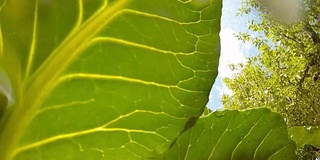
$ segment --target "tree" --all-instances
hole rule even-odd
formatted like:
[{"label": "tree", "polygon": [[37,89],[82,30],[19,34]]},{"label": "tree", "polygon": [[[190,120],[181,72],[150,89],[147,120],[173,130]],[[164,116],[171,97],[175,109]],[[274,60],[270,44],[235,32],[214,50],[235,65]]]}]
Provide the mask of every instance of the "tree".
[{"label": "tree", "polygon": [[[310,144],[310,137],[318,137],[319,133],[310,131],[311,127],[305,128],[296,128],[299,126],[320,126],[320,120],[319,116],[320,110],[320,98],[319,94],[320,86],[319,82],[320,68],[320,40],[319,36],[320,28],[320,9],[319,7],[320,1],[316,0],[298,1],[277,1],[255,0],[246,0],[240,9],[239,15],[248,14],[254,10],[258,12],[260,20],[249,22],[248,27],[252,33],[239,33],[236,37],[244,42],[251,42],[261,53],[257,56],[248,58],[248,62],[245,64],[232,65],[232,67],[241,71],[232,78],[227,78],[224,80],[227,86],[233,91],[234,95],[223,95],[222,102],[226,108],[237,109],[243,109],[265,107],[270,108],[282,114],[290,128],[291,135],[299,144],[299,154],[301,159],[313,159],[318,156],[318,150],[315,146],[319,146],[318,143]],[[307,137],[308,141],[300,142],[301,137]]]},{"label": "tree", "polygon": [[[233,95],[224,95],[221,100],[226,108],[245,109],[249,108],[268,107],[282,114],[285,118],[289,126],[298,126],[302,125],[315,126],[320,125],[320,93],[319,95],[320,85],[318,80],[320,73],[320,52],[319,45],[320,41],[319,34],[320,29],[319,16],[320,11],[319,7],[320,1],[310,0],[298,3],[288,4],[296,1],[291,1],[285,4],[274,4],[279,1],[247,0],[240,9],[239,15],[244,14],[248,14],[254,10],[258,11],[261,20],[250,21],[248,27],[251,31],[258,34],[240,33],[236,36],[244,42],[250,42],[259,49],[260,55],[249,58],[247,64],[236,65],[240,72],[232,78],[227,78],[224,80],[226,84],[234,93]],[[295,6],[288,9],[287,6]]]}]

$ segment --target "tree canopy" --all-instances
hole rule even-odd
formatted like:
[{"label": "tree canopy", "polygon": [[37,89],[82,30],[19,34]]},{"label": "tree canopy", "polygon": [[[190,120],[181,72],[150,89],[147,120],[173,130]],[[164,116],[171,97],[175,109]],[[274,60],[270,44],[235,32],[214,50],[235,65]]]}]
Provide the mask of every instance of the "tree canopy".
[{"label": "tree canopy", "polygon": [[222,102],[226,108],[237,109],[243,109],[263,107],[268,107],[282,114],[289,126],[298,126],[303,125],[312,126],[316,126],[320,124],[320,117],[318,116],[320,112],[320,82],[319,78],[320,72],[320,34],[320,15],[319,0],[307,0],[302,2],[293,0],[285,1],[247,0],[243,4],[239,11],[239,15],[248,14],[254,11],[258,14],[260,20],[253,20],[248,23],[249,33],[240,33],[236,35],[238,39],[244,42],[250,42],[261,52],[256,56],[248,58],[247,63],[243,64],[231,65],[233,69],[241,70],[234,77],[223,79],[227,86],[233,91],[233,95],[223,95]]}]

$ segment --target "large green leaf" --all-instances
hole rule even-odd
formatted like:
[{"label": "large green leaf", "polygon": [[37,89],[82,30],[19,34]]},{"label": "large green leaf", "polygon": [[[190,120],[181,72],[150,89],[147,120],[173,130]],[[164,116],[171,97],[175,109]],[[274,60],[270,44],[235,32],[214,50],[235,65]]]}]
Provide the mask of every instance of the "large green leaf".
[{"label": "large green leaf", "polygon": [[0,147],[0,160],[75,159],[141,159],[165,152],[178,135],[184,130],[186,122],[201,115],[207,101],[209,92],[216,75],[219,55],[219,38],[221,7],[221,0],[163,0],[159,1],[141,0],[132,1],[128,0],[7,0],[1,2],[1,20],[0,67],[4,68],[12,84],[11,88],[14,94],[14,104],[6,109],[5,114],[1,120]]},{"label": "large green leaf", "polygon": [[278,160],[290,159],[291,160],[297,159],[295,153],[296,145],[288,136],[286,125],[282,116],[267,109],[263,108],[264,109],[257,109],[244,111],[230,110],[212,112],[211,114],[201,117],[197,122],[194,127],[181,135],[177,140],[175,144],[164,157],[158,159],[166,159],[170,160],[175,159],[184,159],[193,160],[198,159],[227,160]]},{"label": "large green leaf", "polygon": [[298,127],[293,127],[289,129],[289,134],[292,140],[296,142],[298,147],[302,147],[307,144],[307,145],[311,145],[317,148],[320,148],[320,128],[318,127],[310,127],[296,126]]}]

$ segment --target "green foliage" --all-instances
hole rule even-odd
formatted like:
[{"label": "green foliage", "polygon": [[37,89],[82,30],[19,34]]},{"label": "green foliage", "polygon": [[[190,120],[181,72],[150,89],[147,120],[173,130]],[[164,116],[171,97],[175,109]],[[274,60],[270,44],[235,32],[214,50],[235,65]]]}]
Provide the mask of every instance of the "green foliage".
[{"label": "green foliage", "polygon": [[[318,81],[320,65],[319,49],[320,39],[318,33],[320,31],[318,19],[318,15],[320,15],[319,9],[311,6],[311,1],[307,1],[299,4],[300,9],[296,9],[297,14],[294,21],[284,17],[274,16],[273,12],[278,11],[278,6],[270,7],[267,1],[248,0],[240,10],[242,14],[246,14],[246,10],[257,10],[262,20],[256,21],[251,21],[247,24],[249,29],[258,34],[240,33],[236,37],[245,42],[250,42],[256,46],[261,54],[255,57],[249,58],[248,63],[236,68],[242,71],[233,78],[226,79],[225,82],[230,89],[234,91],[234,96],[224,95],[222,100],[226,108],[237,108],[241,109],[248,108],[254,108],[266,106],[281,113],[285,118],[289,126],[304,125],[310,125],[312,126],[320,124],[320,118],[318,115],[320,112],[320,96],[318,93],[320,86]],[[319,2],[312,1],[315,5]]]},{"label": "green foliage", "polygon": [[226,159],[235,160],[252,160],[275,159],[279,160],[284,159],[297,159],[295,154],[296,144],[289,139],[285,122],[283,120],[282,116],[264,108],[265,109],[250,110],[246,111],[228,110],[214,112],[208,115],[200,117],[195,126],[191,129],[183,133],[177,140],[174,146],[165,154],[163,159],[185,159],[192,160],[197,159],[228,160]]},{"label": "green foliage", "polygon": [[171,0],[161,1],[142,0],[138,1],[121,0],[113,1],[100,0],[90,1],[83,0],[73,1],[57,0],[19,1],[10,0],[3,2],[1,10],[1,27],[2,31],[1,48],[1,64],[12,83],[15,103],[6,109],[5,114],[1,121],[0,160],[69,159],[140,159],[165,152],[171,144],[183,130],[188,119],[201,115],[207,102],[210,89],[216,75],[219,55],[219,39],[221,7],[221,1],[194,1],[186,3]]},{"label": "green foliage", "polygon": [[293,127],[288,130],[290,136],[292,140],[294,140],[299,148],[298,151],[299,151],[300,159],[314,159],[318,157],[320,157],[320,149],[319,151],[320,146],[320,142],[319,138],[320,134],[320,129],[317,127],[304,127],[301,126],[297,127]]},{"label": "green foliage", "polygon": [[319,140],[320,134],[320,128],[316,127],[305,127],[299,126],[297,127],[293,127],[288,130],[290,137],[296,142],[298,147],[301,147],[307,144],[311,145],[317,148],[320,148],[320,138]]},{"label": "green foliage", "polygon": [[226,108],[241,109],[267,107],[282,114],[290,128],[290,133],[293,137],[293,140],[298,142],[300,158],[305,159],[313,159],[318,156],[315,152],[319,146],[313,143],[314,138],[319,136],[313,134],[311,135],[304,130],[298,129],[294,126],[320,126],[320,96],[319,92],[320,88],[319,78],[320,72],[320,18],[319,0],[293,1],[246,0],[240,9],[239,15],[248,14],[252,11],[257,11],[260,19],[256,21],[249,21],[248,26],[252,33],[239,33],[236,37],[240,40],[251,43],[258,49],[260,54],[257,56],[248,58],[247,64],[233,65],[235,69],[240,70],[240,73],[231,78],[224,79],[226,85],[235,93],[232,95],[224,95],[222,101]]},{"label": "green foliage", "polygon": [[316,148],[310,145],[305,145],[302,147],[298,148],[298,152],[297,150],[299,157],[298,159],[301,160],[314,160],[318,158],[320,154],[319,153],[319,149]]},{"label": "green foliage", "polygon": [[[0,68],[0,105],[1,109],[0,132],[0,160],[32,160],[43,159],[47,160],[68,159],[161,159],[164,154],[166,159],[176,159],[175,150],[179,147],[186,148],[199,139],[206,152],[202,155],[210,159],[231,155],[230,159],[236,159],[240,156],[245,156],[250,159],[259,159],[265,157],[280,159],[288,154],[294,159],[295,144],[289,140],[283,119],[277,114],[265,109],[242,112],[236,111],[222,111],[213,113],[205,108],[209,92],[217,73],[220,46],[219,39],[221,8],[221,0],[201,0],[185,1],[165,0],[159,1],[141,0],[137,1],[123,0],[79,0],[75,1],[57,0],[37,0],[33,1],[15,0],[1,1]],[[180,154],[184,154],[192,159],[198,159],[199,153],[193,146],[189,153],[182,149]],[[211,147],[205,144],[209,139]],[[280,141],[274,137],[281,137]]]}]

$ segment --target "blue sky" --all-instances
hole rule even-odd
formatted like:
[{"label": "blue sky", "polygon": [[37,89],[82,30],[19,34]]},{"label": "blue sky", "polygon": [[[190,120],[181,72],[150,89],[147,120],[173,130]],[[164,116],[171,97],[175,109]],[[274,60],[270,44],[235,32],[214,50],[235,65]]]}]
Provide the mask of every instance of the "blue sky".
[{"label": "blue sky", "polygon": [[221,33],[220,31],[221,52],[219,64],[219,74],[211,91],[209,101],[207,105],[209,108],[215,110],[223,107],[220,101],[221,95],[225,93],[228,94],[233,94],[223,83],[222,79],[227,77],[231,77],[234,73],[229,69],[227,65],[232,63],[236,63],[245,62],[245,57],[247,57],[256,53],[255,49],[249,44],[244,44],[239,41],[234,37],[233,33],[243,32],[247,31],[247,26],[246,22],[253,19],[257,19],[256,15],[246,15],[239,17],[236,16],[238,9],[241,5],[241,0],[224,0],[223,5],[221,21]]}]

